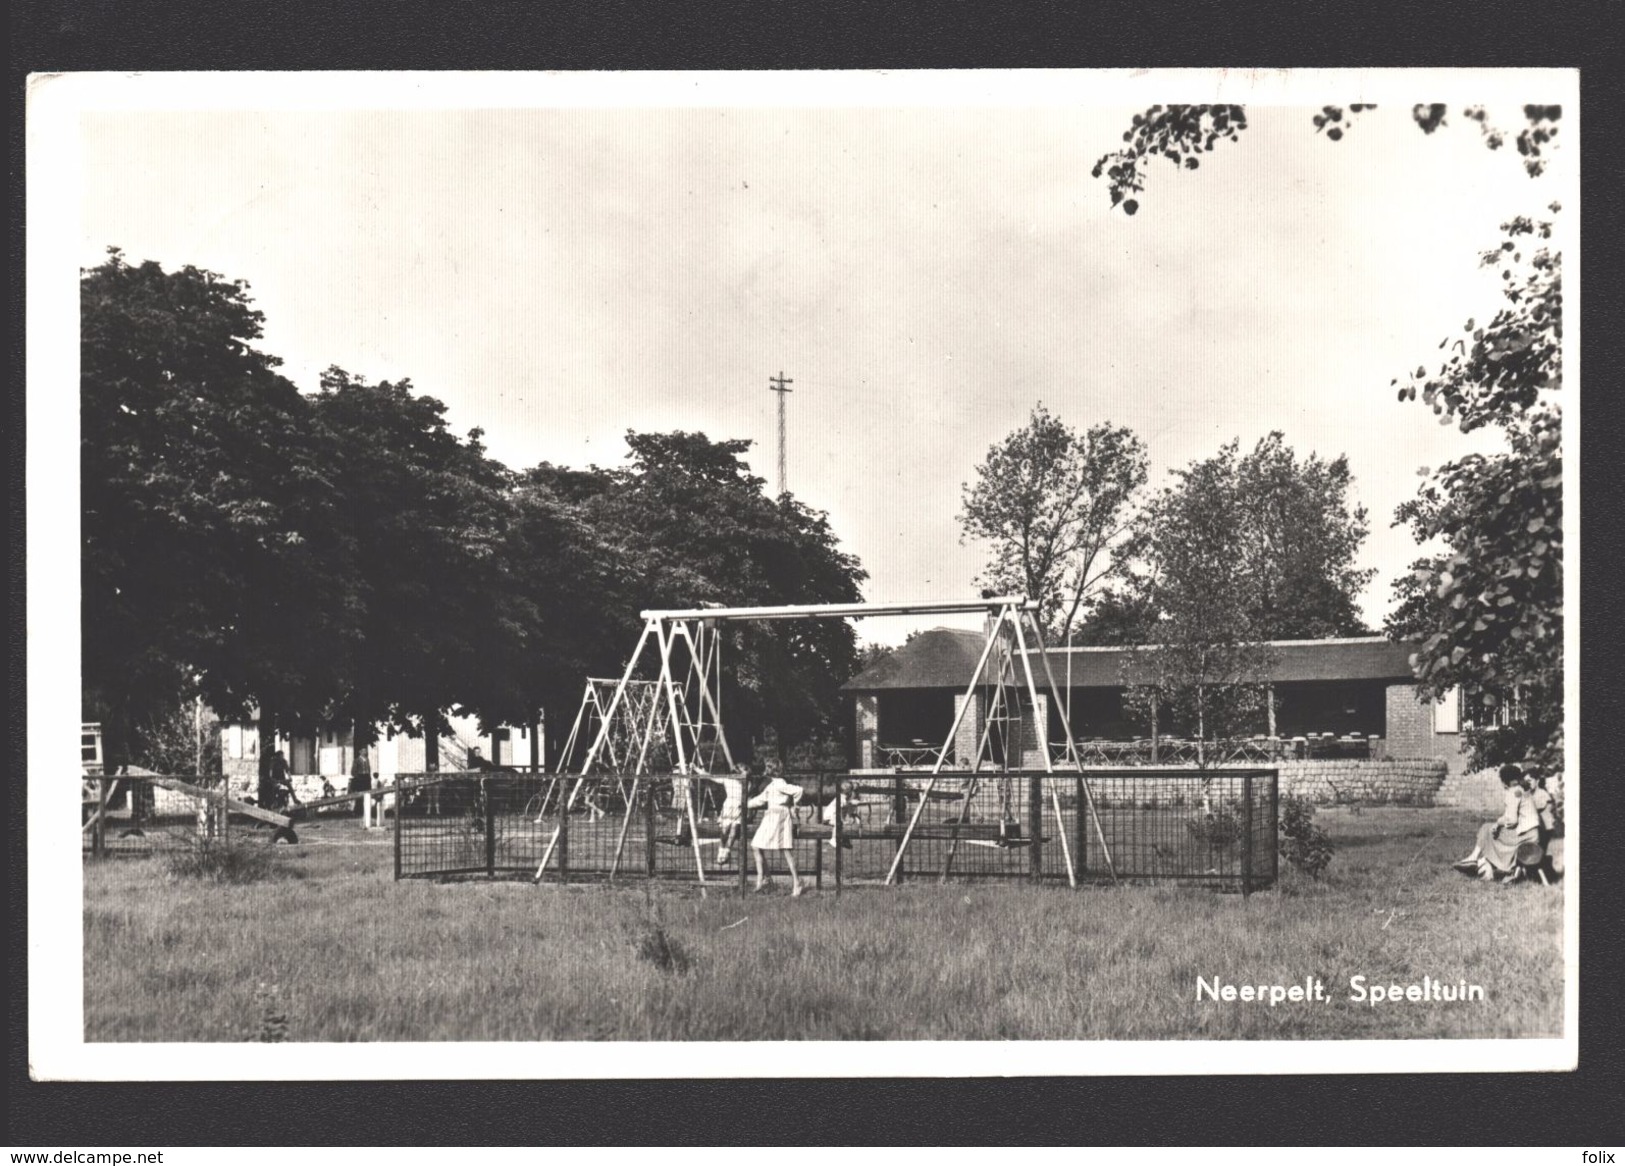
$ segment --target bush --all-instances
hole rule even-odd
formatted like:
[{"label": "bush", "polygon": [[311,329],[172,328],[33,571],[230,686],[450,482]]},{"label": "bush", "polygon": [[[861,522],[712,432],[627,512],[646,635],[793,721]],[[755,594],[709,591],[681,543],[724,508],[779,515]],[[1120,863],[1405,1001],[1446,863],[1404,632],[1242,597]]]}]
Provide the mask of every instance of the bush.
[{"label": "bush", "polygon": [[642,935],[636,948],[639,959],[651,964],[662,971],[679,975],[686,973],[690,968],[692,960],[683,946],[665,932],[664,928],[656,924]]},{"label": "bush", "polygon": [[248,884],[282,876],[284,872],[268,848],[260,845],[224,845],[214,840],[200,840],[183,849],[167,855],[169,875],[176,878],[193,878],[228,884]]},{"label": "bush", "polygon": [[1312,801],[1300,795],[1289,795],[1280,798],[1279,847],[1281,856],[1294,866],[1314,878],[1318,878],[1333,858],[1334,847],[1326,833],[1313,823],[1315,807]]},{"label": "bush", "polygon": [[1185,829],[1195,839],[1215,848],[1232,847],[1243,835],[1242,818],[1233,804],[1225,804],[1198,817],[1187,820]]}]

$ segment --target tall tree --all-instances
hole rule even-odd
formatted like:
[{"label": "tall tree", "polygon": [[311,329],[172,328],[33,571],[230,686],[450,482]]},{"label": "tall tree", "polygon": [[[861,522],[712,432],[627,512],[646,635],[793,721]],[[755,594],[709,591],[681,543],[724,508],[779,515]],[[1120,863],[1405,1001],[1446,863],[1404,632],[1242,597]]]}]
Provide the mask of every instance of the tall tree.
[{"label": "tall tree", "polygon": [[1212,741],[1252,729],[1263,707],[1272,659],[1262,619],[1265,584],[1260,555],[1247,553],[1249,510],[1242,497],[1238,447],[1233,441],[1216,456],[1175,472],[1175,482],[1157,495],[1147,509],[1145,573],[1137,578],[1145,608],[1156,612],[1150,642],[1126,658],[1123,673],[1130,711],[1143,715],[1156,735],[1169,727],[1198,741],[1198,764],[1208,763]]},{"label": "tall tree", "polygon": [[1355,565],[1368,531],[1367,513],[1352,497],[1353,482],[1345,456],[1326,461],[1317,455],[1299,456],[1276,430],[1260,440],[1249,453],[1241,454],[1239,441],[1228,442],[1214,457],[1192,463],[1146,508],[1135,545],[1137,555],[1115,586],[1103,594],[1079,638],[1091,643],[1132,643],[1155,639],[1187,582],[1170,568],[1185,562],[1179,544],[1200,523],[1211,523],[1229,542],[1219,576],[1227,590],[1225,606],[1238,605],[1252,634],[1261,639],[1323,638],[1366,633],[1358,608],[1359,595],[1375,573]]},{"label": "tall tree", "polygon": [[[628,574],[625,594],[640,607],[687,607],[705,603],[752,605],[861,601],[860,583],[867,577],[857,559],[841,549],[825,514],[806,507],[789,494],[771,500],[744,460],[750,441],[715,441],[700,433],[627,433],[630,464],[608,473],[604,490],[580,476],[565,479],[567,487],[582,494],[585,519],[621,550]],[[728,626],[729,727],[738,744],[771,728],[782,745],[793,746],[813,736],[836,736],[841,730],[839,686],[854,673],[857,657],[854,633],[846,621],[809,620]]]},{"label": "tall tree", "polygon": [[1376,572],[1354,565],[1369,530],[1367,511],[1351,499],[1352,479],[1345,455],[1326,462],[1314,454],[1301,459],[1287,446],[1280,431],[1270,433],[1235,465],[1235,495],[1242,514],[1240,552],[1255,559],[1252,568],[1257,582],[1255,622],[1274,639],[1321,638],[1369,633],[1359,613],[1358,598]]},{"label": "tall tree", "polygon": [[343,680],[316,643],[344,635],[347,588],[344,548],[324,473],[325,449],[303,398],[276,370],[278,360],[255,349],[264,317],[253,307],[245,284],[190,266],[168,273],[153,261],[131,266],[115,248],[106,262],[81,277],[81,447],[83,676],[87,706],[104,710],[110,763],[129,760],[131,725],[161,714],[177,700],[201,689],[212,707],[228,715],[257,702],[273,724],[277,708],[320,706],[337,695]]},{"label": "tall tree", "polygon": [[[527,703],[527,719],[541,709],[572,716],[580,700],[585,677],[618,676],[639,629],[641,565],[635,547],[610,525],[594,519],[589,503],[615,487],[611,474],[596,470],[578,471],[542,464],[518,476],[512,495],[513,516],[503,552],[514,568],[514,585],[533,613],[524,668],[513,690]],[[549,740],[555,750],[565,743],[561,732]]]},{"label": "tall tree", "polygon": [[978,582],[998,594],[1023,593],[1039,602],[1042,623],[1061,643],[1069,640],[1080,611],[1106,580],[1119,571],[1132,530],[1134,503],[1148,476],[1145,446],[1131,430],[1104,422],[1080,434],[1039,405],[1035,406],[1028,423],[991,447],[976,471],[976,483],[962,487],[961,537],[990,543],[991,559]]},{"label": "tall tree", "polygon": [[360,633],[348,644],[346,715],[363,728],[384,721],[407,731],[440,734],[448,709],[471,710],[492,724],[515,711],[510,681],[522,661],[534,615],[514,588],[504,546],[511,517],[509,474],[485,454],[478,429],[462,440],[448,429],[442,402],[414,392],[409,381],[372,383],[330,367],[313,402],[317,418],[337,450],[329,472],[353,544],[354,618]]},{"label": "tall tree", "polygon": [[1386,625],[1390,635],[1417,645],[1411,661],[1426,694],[1436,698],[1459,687],[1487,721],[1468,736],[1482,765],[1534,754],[1554,770],[1563,765],[1563,533],[1561,432],[1562,290],[1559,257],[1539,244],[1550,238],[1551,223],[1520,217],[1503,224],[1503,241],[1483,256],[1484,266],[1501,268],[1506,304],[1482,327],[1469,319],[1434,374],[1423,365],[1399,391],[1400,400],[1424,399],[1444,423],[1457,423],[1465,431],[1494,426],[1505,434],[1503,452],[1469,456],[1442,466],[1396,514],[1396,523],[1408,524],[1419,543],[1446,548],[1417,561],[1395,586],[1397,605]]}]

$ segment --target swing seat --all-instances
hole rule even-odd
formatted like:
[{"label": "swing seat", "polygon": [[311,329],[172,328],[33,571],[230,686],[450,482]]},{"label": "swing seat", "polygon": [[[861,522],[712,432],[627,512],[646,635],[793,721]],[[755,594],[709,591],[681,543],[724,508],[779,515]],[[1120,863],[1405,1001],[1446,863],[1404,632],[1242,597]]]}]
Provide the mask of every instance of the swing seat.
[{"label": "swing seat", "polygon": [[962,839],[966,844],[998,849],[1009,849],[1030,847],[1033,843],[1033,839],[1018,834],[986,839]]},{"label": "swing seat", "polygon": [[[919,802],[923,791],[913,788],[897,790],[892,787],[860,785],[849,788],[848,792],[854,796],[881,799],[892,799],[900,796],[905,802]],[[925,794],[928,801],[958,801],[961,795],[952,791],[932,790]]]},{"label": "swing seat", "polygon": [[[676,834],[657,836],[656,841],[660,843],[687,848],[693,845],[693,836],[685,818]],[[719,840],[721,833],[720,827],[702,823],[699,827],[698,836],[702,842]]]}]

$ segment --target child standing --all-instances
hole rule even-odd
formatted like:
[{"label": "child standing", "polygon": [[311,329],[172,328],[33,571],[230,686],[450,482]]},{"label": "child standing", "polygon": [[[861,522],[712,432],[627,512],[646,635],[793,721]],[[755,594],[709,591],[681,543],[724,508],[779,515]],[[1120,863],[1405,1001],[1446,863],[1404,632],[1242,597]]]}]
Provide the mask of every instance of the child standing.
[{"label": "child standing", "polygon": [[724,789],[724,802],[719,814],[720,840],[716,859],[718,864],[727,864],[731,859],[730,848],[739,832],[744,798],[745,770],[742,765],[737,776],[720,776],[713,779]]},{"label": "child standing", "polygon": [[752,807],[765,807],[766,811],[751,843],[756,870],[755,890],[762,891],[769,881],[765,873],[763,850],[782,851],[790,872],[792,883],[792,898],[801,895],[803,889],[793,858],[793,822],[790,807],[799,802],[804,790],[783,780],[781,766],[770,760],[767,771],[769,782],[748,804]]}]

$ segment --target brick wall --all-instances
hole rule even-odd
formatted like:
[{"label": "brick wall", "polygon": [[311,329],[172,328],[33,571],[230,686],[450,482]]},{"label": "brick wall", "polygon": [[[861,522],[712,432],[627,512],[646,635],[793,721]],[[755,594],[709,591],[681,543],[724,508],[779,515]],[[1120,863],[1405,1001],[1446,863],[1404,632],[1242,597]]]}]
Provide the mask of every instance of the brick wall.
[{"label": "brick wall", "polygon": [[1450,773],[1462,773],[1466,768],[1467,757],[1461,752],[1461,736],[1456,733],[1435,733],[1434,728],[1434,706],[1418,699],[1418,687],[1412,684],[1392,684],[1386,688],[1386,730],[1385,753],[1387,757],[1400,760],[1428,758],[1444,760]]},{"label": "brick wall", "polygon": [[1045,752],[1047,748],[1048,710],[1048,694],[1039,693],[1036,708],[1024,716],[1022,726],[1022,766],[1031,769],[1043,769],[1045,765]]},{"label": "brick wall", "polygon": [[954,707],[956,718],[968,698],[972,706],[965,714],[955,735],[954,757],[957,764],[965,764],[976,756],[985,722],[984,701],[981,693],[966,694],[961,693],[954,696]]},{"label": "brick wall", "polygon": [[870,769],[876,765],[879,720],[878,707],[878,695],[874,693],[857,694],[854,699],[855,735],[857,754],[855,761],[859,769]]}]

